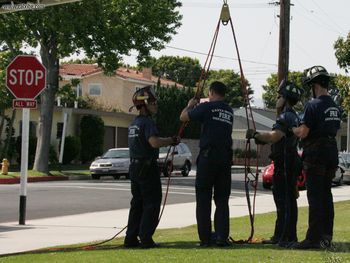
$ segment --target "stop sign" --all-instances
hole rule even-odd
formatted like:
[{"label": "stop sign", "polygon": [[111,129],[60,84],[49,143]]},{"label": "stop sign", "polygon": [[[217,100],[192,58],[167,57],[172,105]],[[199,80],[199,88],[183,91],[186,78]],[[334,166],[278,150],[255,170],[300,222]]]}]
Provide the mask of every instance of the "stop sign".
[{"label": "stop sign", "polygon": [[16,98],[21,99],[33,99],[39,95],[42,92],[46,85],[46,69],[38,60],[35,56],[25,55],[18,55],[8,66],[6,70],[6,83],[7,87]]}]

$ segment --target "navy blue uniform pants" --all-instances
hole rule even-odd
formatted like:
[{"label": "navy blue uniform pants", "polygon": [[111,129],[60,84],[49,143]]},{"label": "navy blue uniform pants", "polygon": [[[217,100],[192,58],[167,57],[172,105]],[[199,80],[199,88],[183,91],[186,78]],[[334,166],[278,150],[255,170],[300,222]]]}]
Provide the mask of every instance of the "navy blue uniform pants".
[{"label": "navy blue uniform pants", "polygon": [[139,237],[142,242],[150,242],[157,226],[162,196],[160,176],[159,170],[156,161],[149,162],[131,162],[129,169],[130,175],[132,199],[130,205],[129,217],[126,235],[126,240],[133,241]]},{"label": "navy blue uniform pants", "polygon": [[309,206],[309,213],[308,228],[306,238],[311,241],[318,242],[325,239],[331,242],[333,235],[334,209],[332,192],[331,191],[332,179],[335,172],[330,172],[330,173],[322,175],[311,173],[307,173],[306,184],[307,182],[307,195]]},{"label": "navy blue uniform pants", "polygon": [[273,195],[274,201],[276,206],[277,216],[275,224],[275,229],[273,239],[284,241],[293,241],[297,240],[297,224],[298,214],[296,196],[296,176],[292,175],[293,171],[287,174],[287,181],[284,172],[275,172],[273,176]]},{"label": "navy blue uniform pants", "polygon": [[197,171],[195,189],[196,187],[196,215],[199,238],[203,243],[211,243],[211,233],[212,229],[211,224],[211,203],[214,190],[214,200],[216,208],[214,218],[214,227],[218,239],[226,240],[229,235],[229,207],[228,202],[231,191],[231,164],[228,160],[229,158],[224,158],[227,160],[214,161],[210,157],[200,154],[197,160]]}]

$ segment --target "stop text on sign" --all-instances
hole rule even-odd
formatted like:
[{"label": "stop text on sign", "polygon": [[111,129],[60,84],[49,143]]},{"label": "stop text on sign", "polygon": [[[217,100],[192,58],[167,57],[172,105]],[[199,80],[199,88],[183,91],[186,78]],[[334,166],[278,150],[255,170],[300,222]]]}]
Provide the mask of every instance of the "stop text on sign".
[{"label": "stop text on sign", "polygon": [[45,77],[44,72],[41,70],[20,69],[11,69],[9,72],[9,77],[8,82],[12,85],[18,85],[26,87],[34,85],[37,86],[41,80]]}]

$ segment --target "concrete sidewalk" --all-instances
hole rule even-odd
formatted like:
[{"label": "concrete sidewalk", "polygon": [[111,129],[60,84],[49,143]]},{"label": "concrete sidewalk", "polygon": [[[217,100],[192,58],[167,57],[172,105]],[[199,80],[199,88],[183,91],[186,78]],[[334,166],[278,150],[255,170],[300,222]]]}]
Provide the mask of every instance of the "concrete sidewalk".
[{"label": "concrete sidewalk", "polygon": [[[85,242],[98,241],[109,239],[127,225],[128,209],[83,214],[34,220],[27,220],[25,227],[17,224],[18,222],[1,223],[0,227],[0,255],[54,246],[58,246]],[[172,228],[177,228],[196,224],[195,213],[195,203],[186,203],[182,204],[174,204],[166,206],[160,223],[157,229]],[[275,211],[272,194],[259,193],[256,200],[256,214]],[[248,212],[245,198],[236,198],[233,196],[230,200],[230,217],[240,217],[248,214]],[[333,196],[335,202],[339,201],[350,200],[350,186],[333,187]],[[299,207],[303,206],[307,206],[306,191],[302,191],[298,203]],[[124,231],[120,236],[126,235]]]}]

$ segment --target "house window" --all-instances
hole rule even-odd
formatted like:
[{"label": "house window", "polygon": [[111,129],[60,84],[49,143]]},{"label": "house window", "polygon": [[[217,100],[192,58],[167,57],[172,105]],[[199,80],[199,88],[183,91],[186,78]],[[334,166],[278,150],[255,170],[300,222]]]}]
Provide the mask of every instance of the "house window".
[{"label": "house window", "polygon": [[101,84],[95,84],[91,83],[93,84],[89,84],[89,95],[94,96],[100,96],[101,94]]},{"label": "house window", "polygon": [[80,84],[77,84],[76,89],[76,97],[78,98],[82,96],[82,88]]},{"label": "house window", "polygon": [[57,122],[56,137],[57,139],[61,139],[63,131],[63,123],[61,122]]}]

